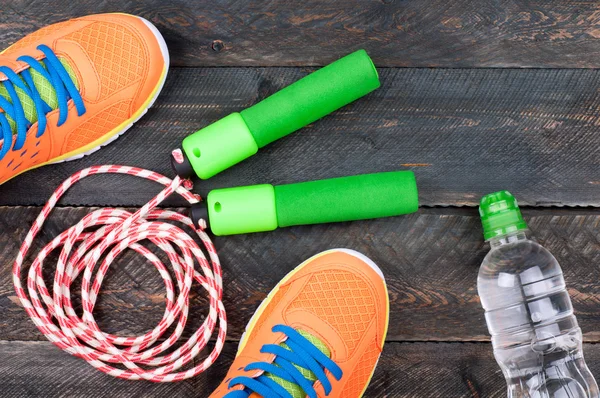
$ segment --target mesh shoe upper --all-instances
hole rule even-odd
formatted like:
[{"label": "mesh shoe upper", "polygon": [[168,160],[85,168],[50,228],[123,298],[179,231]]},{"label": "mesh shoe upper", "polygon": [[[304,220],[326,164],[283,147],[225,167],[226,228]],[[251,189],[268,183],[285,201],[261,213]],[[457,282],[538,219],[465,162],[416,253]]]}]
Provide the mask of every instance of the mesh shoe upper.
[{"label": "mesh shoe upper", "polygon": [[[285,278],[274,290],[261,306],[249,325],[245,336],[240,343],[238,354],[225,380],[211,397],[222,397],[230,391],[241,390],[243,386],[228,386],[231,380],[241,376],[258,377],[260,372],[243,370],[249,364],[259,362],[274,362],[275,356],[261,352],[265,345],[285,343],[285,336],[271,331],[275,325],[286,325],[315,339],[315,345],[343,370],[342,379],[328,378],[334,388],[328,396],[318,380],[314,386],[319,397],[360,397],[369,381],[381,352],[387,329],[388,315],[388,300],[385,282],[379,273],[367,263],[365,259],[346,251],[333,250],[314,257],[303,264]],[[294,397],[299,392],[287,384],[286,388]]]},{"label": "mesh shoe upper", "polygon": [[[40,137],[36,137],[37,129],[36,117],[32,113],[27,98],[23,98],[24,108],[32,124],[27,136],[27,141],[22,150],[11,151],[0,162],[0,183],[26,170],[53,161],[62,160],[92,150],[117,135],[142,114],[156,96],[162,86],[168,67],[168,57],[164,41],[158,32],[146,21],[139,17],[123,14],[97,14],[50,25],[28,35],[11,46],[0,55],[0,65],[4,65],[19,73],[28,67],[27,63],[18,61],[19,56],[28,55],[44,63],[44,54],[35,48],[41,44],[50,47],[66,68],[76,84],[85,104],[86,112],[80,116],[70,111],[66,123],[60,126],[56,123],[58,116],[54,111],[47,114],[48,124],[47,130]],[[40,87],[40,94],[52,97],[52,88],[38,78],[35,85]]]}]

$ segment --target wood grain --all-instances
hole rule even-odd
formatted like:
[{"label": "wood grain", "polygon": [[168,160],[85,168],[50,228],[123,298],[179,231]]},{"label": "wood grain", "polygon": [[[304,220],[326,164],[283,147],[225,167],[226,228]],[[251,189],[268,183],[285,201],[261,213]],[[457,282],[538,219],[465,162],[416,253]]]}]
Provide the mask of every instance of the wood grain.
[{"label": "wood grain", "polygon": [[445,1],[387,0],[304,1],[301,8],[296,2],[282,0],[257,2],[220,0],[211,1],[181,0],[170,1],[154,0],[135,1],[131,0],[79,1],[20,0],[5,2],[0,13],[0,43],[2,48],[31,32],[51,23],[87,14],[118,11],[140,15],[155,23],[166,39],[175,66],[286,66],[323,65],[356,49],[365,48],[373,57],[377,65],[391,67],[480,67],[597,68],[600,64],[600,5],[592,0],[574,2],[537,0],[524,2],[486,0],[478,2],[476,7],[468,0]]},{"label": "wood grain", "polygon": [[[510,189],[525,206],[600,206],[600,70],[501,70],[381,69],[382,88],[362,99],[296,133],[264,148],[254,157],[198,185],[198,192],[204,194],[213,188],[265,183],[279,184],[389,170],[412,169],[416,173],[422,206],[475,206],[483,194],[502,189]],[[170,151],[179,146],[185,136],[235,111],[241,110],[307,74],[312,69],[288,68],[249,69],[245,68],[203,68],[199,69],[174,69],[156,105],[135,127],[114,143],[81,160],[50,166],[29,172],[0,187],[0,205],[42,205],[61,182],[74,172],[93,164],[123,164],[144,167],[172,176],[169,159]],[[80,183],[61,203],[65,205],[142,205],[159,191],[155,184],[128,176],[95,176]],[[183,202],[167,202],[174,206]]]},{"label": "wood grain", "polygon": [[[474,209],[423,209],[419,213],[407,216],[359,222],[288,228],[267,233],[214,238],[224,269],[224,302],[229,320],[228,337],[232,341],[239,338],[255,309],[282,277],[311,255],[335,247],[345,247],[357,250],[372,258],[382,269],[387,281],[391,303],[388,341],[485,341],[489,339],[476,289],[478,267],[488,250],[482,239],[479,218]],[[600,260],[600,212],[579,210],[527,210],[523,212],[536,239],[550,250],[562,265],[573,304],[587,342],[600,342],[600,287],[597,268]],[[164,310],[164,286],[156,270],[136,255],[128,253],[117,260],[104,282],[95,314],[103,331],[123,335],[142,334],[156,325]],[[12,286],[10,267],[29,226],[40,208],[13,208],[0,208],[0,230],[14,232],[0,234],[0,277],[0,340],[44,340],[16,299]],[[67,227],[73,224],[90,210],[82,208],[58,208],[34,244],[36,250]],[[193,293],[187,334],[201,323],[208,307],[205,293],[195,288]],[[47,262],[46,276],[51,279],[53,263]]]},{"label": "wood grain", "polygon": [[[505,383],[493,356],[476,289],[477,270],[488,249],[481,237],[479,218],[474,207],[483,194],[507,188],[518,197],[535,238],[553,252],[562,265],[576,314],[584,333],[586,361],[595,375],[600,374],[600,287],[597,281],[600,255],[600,2],[589,0],[575,2],[534,0],[525,2],[483,0],[474,7],[471,1],[362,0],[293,2],[289,1],[93,0],[15,0],[0,6],[0,49],[50,23],[92,13],[124,11],[148,18],[160,29],[168,44],[173,68],[156,106],[126,135],[94,155],[81,160],[32,171],[0,187],[0,395],[14,397],[206,397],[225,375],[247,321],[274,285],[297,264],[313,254],[334,247],[348,247],[365,253],[382,268],[389,286],[391,309],[388,341],[366,397],[505,397]],[[421,212],[409,216],[349,223],[287,228],[269,233],[215,238],[224,269],[224,301],[229,321],[228,340],[216,365],[197,378],[172,385],[122,381],[106,376],[48,343],[27,317],[12,289],[11,265],[27,230],[56,186],[75,171],[94,164],[124,164],[148,168],[170,176],[169,154],[185,136],[228,114],[251,105],[327,63],[361,47],[367,50],[379,68],[383,87],[367,97],[262,150],[257,156],[207,181],[196,182],[197,192],[204,195],[213,188],[262,183],[280,184],[363,173],[403,169],[415,170],[420,192]],[[103,330],[120,335],[139,335],[156,325],[164,309],[164,288],[157,272],[137,255],[126,251],[109,272],[94,313]],[[92,209],[75,206],[140,206],[159,191],[156,185],[129,177],[95,176],[75,187],[63,200],[34,245],[34,252]],[[186,336],[203,321],[207,306],[206,294],[195,287]],[[52,278],[52,255],[44,272],[46,279]],[[169,199],[164,206],[180,206],[183,202]]]},{"label": "wood grain", "polygon": [[[135,382],[119,380],[103,374],[76,358],[70,356],[47,342],[0,342],[0,380],[5,396],[20,397],[42,396],[47,397],[93,398],[100,397],[128,398],[133,396],[156,397],[207,397],[218,385],[226,373],[235,353],[235,343],[227,343],[217,363],[206,372],[193,379],[177,383],[156,384],[142,381]],[[387,343],[365,397],[393,397],[397,398],[420,397],[443,398],[502,398],[506,396],[506,386],[499,367],[494,360],[490,344],[482,343]],[[600,346],[595,344],[583,344],[587,363],[593,374],[600,375]]]},{"label": "wood grain", "polygon": [[[80,359],[71,356],[48,342],[0,342],[0,381],[3,387],[2,396],[11,398],[32,397],[84,397],[89,398],[116,397],[197,397],[199,392],[208,391],[214,383],[212,375],[220,379],[228,355],[224,354],[220,361],[220,365],[209,369],[206,373],[195,378],[176,383],[161,383],[139,382],[117,379],[102,373]],[[202,394],[203,398],[209,394]]]}]

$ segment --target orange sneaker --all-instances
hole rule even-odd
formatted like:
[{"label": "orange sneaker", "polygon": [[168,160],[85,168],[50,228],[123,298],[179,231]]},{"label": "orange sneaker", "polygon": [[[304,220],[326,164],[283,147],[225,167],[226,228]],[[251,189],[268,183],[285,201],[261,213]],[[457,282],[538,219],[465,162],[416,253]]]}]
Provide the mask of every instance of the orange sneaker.
[{"label": "orange sneaker", "polygon": [[337,249],[321,253],[307,260],[284,278],[262,303],[250,321],[240,342],[237,355],[225,379],[211,397],[216,398],[280,397],[297,398],[335,397],[354,398],[362,396],[371,378],[384,344],[388,323],[389,303],[385,280],[380,270],[370,259],[355,251],[344,249]]},{"label": "orange sneaker", "polygon": [[169,56],[164,40],[156,28],[143,18],[124,14],[98,14],[70,20],[45,27],[21,39],[0,54],[0,184],[24,172],[47,164],[79,158],[98,149],[123,133],[146,112],[158,95],[167,75]]}]

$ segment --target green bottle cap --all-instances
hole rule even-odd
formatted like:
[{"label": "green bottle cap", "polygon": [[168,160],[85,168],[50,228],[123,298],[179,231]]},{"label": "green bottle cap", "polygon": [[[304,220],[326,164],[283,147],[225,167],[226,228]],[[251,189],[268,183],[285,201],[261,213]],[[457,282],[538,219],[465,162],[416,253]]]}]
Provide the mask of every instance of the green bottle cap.
[{"label": "green bottle cap", "polygon": [[509,234],[518,231],[527,229],[527,225],[523,219],[520,209],[519,209],[517,201],[511,193],[507,191],[500,191],[484,196],[481,200],[479,210],[484,233],[484,237],[486,241],[496,237]]}]

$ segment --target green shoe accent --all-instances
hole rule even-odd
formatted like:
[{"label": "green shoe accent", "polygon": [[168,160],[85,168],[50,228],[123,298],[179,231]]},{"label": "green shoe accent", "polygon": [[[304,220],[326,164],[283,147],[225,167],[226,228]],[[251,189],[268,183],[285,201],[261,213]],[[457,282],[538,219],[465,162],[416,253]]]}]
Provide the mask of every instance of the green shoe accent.
[{"label": "green shoe accent", "polygon": [[500,191],[484,196],[481,200],[479,210],[484,232],[484,238],[487,240],[500,236],[527,229],[527,225],[523,219],[520,209],[519,209],[517,201],[511,193],[507,191]]},{"label": "green shoe accent", "polygon": [[[293,398],[306,398],[306,394],[302,388],[298,385],[273,375],[269,373],[265,373],[265,376],[271,379],[284,388],[287,392],[291,394]],[[308,340],[320,351],[328,357],[331,355],[330,351],[322,341],[308,333],[300,330],[297,332]],[[294,365],[306,379],[314,383],[317,379],[313,372],[297,365]],[[287,349],[290,349],[285,343],[281,343],[280,346]]]},{"label": "green shoe accent", "polygon": [[[40,95],[41,99],[46,102],[53,110],[58,108],[58,102],[55,89],[53,87],[40,73],[31,68],[30,69],[31,77]],[[16,93],[20,100],[26,117],[32,124],[38,121],[38,117],[33,100],[22,90],[15,86]],[[64,59],[59,59],[67,72],[79,91],[79,84],[76,78],[74,70],[68,62]],[[5,86],[5,84],[0,82],[0,95],[10,102],[11,99]],[[16,124],[12,118],[8,115],[6,115],[14,135],[16,132]],[[44,60],[40,61],[40,63],[45,66]]]}]

